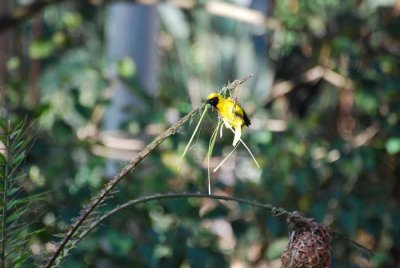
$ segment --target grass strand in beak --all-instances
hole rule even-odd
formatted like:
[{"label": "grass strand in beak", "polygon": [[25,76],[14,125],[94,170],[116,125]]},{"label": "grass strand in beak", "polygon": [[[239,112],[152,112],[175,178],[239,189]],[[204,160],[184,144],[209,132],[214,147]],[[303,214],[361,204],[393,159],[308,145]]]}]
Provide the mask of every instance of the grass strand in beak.
[{"label": "grass strand in beak", "polygon": [[182,154],[178,164],[178,170],[180,170],[180,167],[182,163],[183,159],[185,156],[191,144],[192,143],[195,136],[198,131],[202,121],[208,109],[208,105],[205,105],[204,110],[201,116],[193,133],[187,145],[186,146],[184,151],[183,154]]},{"label": "grass strand in beak", "polygon": [[211,194],[211,182],[210,165],[210,161],[217,136],[218,135],[218,131],[220,127],[222,128],[221,120],[218,120],[218,123],[210,139],[207,155],[208,179],[208,193]]}]

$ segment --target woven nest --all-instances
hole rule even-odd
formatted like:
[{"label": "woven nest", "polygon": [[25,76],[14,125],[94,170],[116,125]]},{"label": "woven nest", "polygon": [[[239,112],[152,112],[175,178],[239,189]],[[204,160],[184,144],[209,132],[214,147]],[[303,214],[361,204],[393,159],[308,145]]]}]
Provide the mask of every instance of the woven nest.
[{"label": "woven nest", "polygon": [[298,214],[295,214],[288,218],[289,225],[292,229],[287,247],[282,254],[281,259],[283,268],[326,268],[330,267],[331,261],[331,235],[327,227],[324,226],[315,222],[311,219],[304,218]]}]

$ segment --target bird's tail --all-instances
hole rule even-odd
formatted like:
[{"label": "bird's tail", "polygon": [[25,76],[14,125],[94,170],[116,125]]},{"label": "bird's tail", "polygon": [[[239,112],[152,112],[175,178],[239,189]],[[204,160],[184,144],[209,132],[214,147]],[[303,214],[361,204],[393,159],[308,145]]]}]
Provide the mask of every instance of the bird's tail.
[{"label": "bird's tail", "polygon": [[241,135],[241,127],[237,127],[239,128],[235,128],[235,133],[233,142],[233,146],[236,146],[239,141],[240,141]]}]

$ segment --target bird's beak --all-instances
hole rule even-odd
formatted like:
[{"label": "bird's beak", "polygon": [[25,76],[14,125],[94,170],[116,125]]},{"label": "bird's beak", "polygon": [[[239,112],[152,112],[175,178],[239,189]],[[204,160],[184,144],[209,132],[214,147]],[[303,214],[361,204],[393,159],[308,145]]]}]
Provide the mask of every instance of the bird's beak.
[{"label": "bird's beak", "polygon": [[207,99],[206,103],[213,107],[215,107],[215,104],[212,99]]},{"label": "bird's beak", "polygon": [[212,105],[210,106],[216,107],[217,103],[218,103],[218,99],[216,98],[211,98],[207,99],[206,103]]}]

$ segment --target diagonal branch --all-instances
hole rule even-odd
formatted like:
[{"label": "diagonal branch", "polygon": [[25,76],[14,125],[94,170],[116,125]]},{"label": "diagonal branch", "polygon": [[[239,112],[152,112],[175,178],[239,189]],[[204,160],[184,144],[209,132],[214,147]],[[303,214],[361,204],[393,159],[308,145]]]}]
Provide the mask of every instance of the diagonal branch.
[{"label": "diagonal branch", "polygon": [[59,256],[67,244],[72,238],[74,234],[78,231],[78,229],[92,213],[102,202],[110,193],[115,186],[128,174],[136,168],[136,166],[154,150],[165,140],[172,135],[175,134],[178,129],[191,118],[204,108],[204,104],[198,108],[193,110],[185,116],[172,126],[162,133],[143,149],[139,152],[137,156],[123,168],[122,168],[120,172],[111,179],[106,185],[95,197],[91,199],[91,202],[84,207],[81,211],[78,218],[72,223],[66,235],[63,239],[59,245],[57,249],[51,257],[46,266],[47,267],[52,267]]}]

